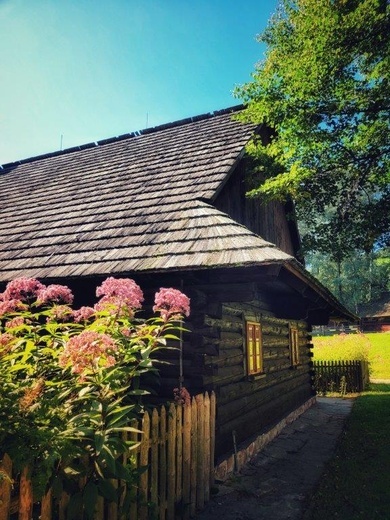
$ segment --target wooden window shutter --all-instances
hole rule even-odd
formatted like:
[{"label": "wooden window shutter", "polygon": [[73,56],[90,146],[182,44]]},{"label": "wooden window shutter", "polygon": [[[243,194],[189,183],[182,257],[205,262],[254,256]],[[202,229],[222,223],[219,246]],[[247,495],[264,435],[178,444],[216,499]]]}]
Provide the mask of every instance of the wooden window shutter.
[{"label": "wooden window shutter", "polygon": [[253,374],[259,373],[263,371],[263,358],[262,347],[261,324],[259,323],[247,321],[246,326],[246,335],[247,339],[246,343],[247,349],[247,369],[248,375]]},{"label": "wooden window shutter", "polygon": [[298,365],[300,361],[299,356],[299,331],[297,327],[293,325],[290,324],[289,332],[290,338],[290,353],[291,365],[294,366]]}]

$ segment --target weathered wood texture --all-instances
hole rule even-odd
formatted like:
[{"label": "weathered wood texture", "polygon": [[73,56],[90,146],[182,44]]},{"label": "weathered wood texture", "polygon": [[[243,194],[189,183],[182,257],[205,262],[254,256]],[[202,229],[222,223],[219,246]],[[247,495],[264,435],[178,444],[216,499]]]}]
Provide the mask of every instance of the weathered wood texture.
[{"label": "weathered wood texture", "polygon": [[222,211],[228,213],[230,217],[239,222],[255,233],[261,236],[266,240],[274,244],[285,252],[294,256],[296,253],[292,239],[286,215],[285,205],[277,201],[267,203],[263,203],[259,198],[249,198],[245,195],[251,187],[248,181],[250,177],[249,168],[246,163],[242,161],[219,194],[215,201],[215,206]]},{"label": "weathered wood texture", "polygon": [[[216,405],[215,393],[193,396],[191,402],[182,406],[171,403],[167,410],[164,406],[158,411],[155,407],[150,415],[146,411],[139,427],[143,434],[131,434],[132,440],[139,441],[140,445],[136,450],[131,452],[140,467],[144,467],[130,512],[123,517],[120,512],[121,501],[106,503],[100,498],[96,506],[95,520],[120,520],[124,518],[144,520],[151,518],[165,520],[190,519],[210,499],[210,488],[214,482],[215,425]],[[12,501],[11,496],[12,462],[6,454],[0,464],[0,473],[5,477],[0,479],[0,520],[8,520],[11,510],[22,520],[31,520],[34,501],[28,466],[24,469],[15,487],[19,489],[19,495]],[[43,498],[35,503],[36,514],[43,520],[66,520],[69,495],[64,496],[54,507],[50,490]]]}]

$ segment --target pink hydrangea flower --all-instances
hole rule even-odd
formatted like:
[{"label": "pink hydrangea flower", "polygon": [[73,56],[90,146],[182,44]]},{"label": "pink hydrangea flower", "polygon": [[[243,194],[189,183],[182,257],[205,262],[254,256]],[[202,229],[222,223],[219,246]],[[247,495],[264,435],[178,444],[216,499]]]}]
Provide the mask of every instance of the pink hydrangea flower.
[{"label": "pink hydrangea flower", "polygon": [[104,310],[108,304],[108,306],[113,306],[117,308],[125,307],[131,310],[140,309],[144,300],[143,293],[140,287],[131,279],[126,278],[120,279],[116,279],[112,277],[108,277],[96,291],[96,295],[102,299],[95,305],[95,310]]},{"label": "pink hydrangea flower", "polygon": [[42,304],[55,303],[72,304],[74,298],[71,290],[67,286],[56,284],[52,284],[46,287],[45,287],[38,292],[37,296],[37,300]]},{"label": "pink hydrangea flower", "polygon": [[190,299],[180,291],[172,288],[160,288],[160,291],[155,294],[155,304],[153,308],[153,312],[160,312],[161,316],[164,320],[177,315],[181,316],[182,315],[189,316],[190,312]]},{"label": "pink hydrangea flower", "polygon": [[117,346],[114,340],[106,334],[100,333],[93,331],[85,330],[78,335],[71,338],[66,344],[63,352],[59,359],[59,363],[61,367],[72,366],[72,373],[81,374],[87,369],[96,369],[98,366],[109,367],[114,365],[116,361],[114,355],[117,350]]},{"label": "pink hydrangea flower", "polygon": [[5,290],[3,294],[3,301],[12,300],[16,300],[27,301],[32,299],[36,299],[39,292],[45,288],[43,284],[37,280],[33,278],[20,277],[8,283]]},{"label": "pink hydrangea flower", "polygon": [[24,324],[25,322],[24,318],[21,316],[17,316],[12,319],[7,321],[5,324],[5,328],[10,329],[18,327]]},{"label": "pink hydrangea flower", "polygon": [[25,310],[26,308],[25,304],[23,304],[20,300],[16,299],[9,299],[11,300],[0,301],[0,316],[5,315],[5,314]]},{"label": "pink hydrangea flower", "polygon": [[94,308],[88,306],[84,306],[79,309],[74,311],[73,312],[73,316],[76,323],[78,323],[86,321],[90,318],[92,317],[95,312]]}]

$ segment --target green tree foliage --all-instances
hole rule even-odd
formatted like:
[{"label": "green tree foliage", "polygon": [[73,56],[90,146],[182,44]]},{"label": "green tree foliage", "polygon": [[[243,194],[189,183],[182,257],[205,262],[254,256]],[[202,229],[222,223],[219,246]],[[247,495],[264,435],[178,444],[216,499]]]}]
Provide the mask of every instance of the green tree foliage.
[{"label": "green tree foliage", "polygon": [[390,188],[389,161],[389,69],[390,6],[387,0],[282,0],[278,10],[271,20],[267,29],[257,38],[268,46],[265,59],[257,65],[252,81],[238,88],[235,93],[248,106],[242,117],[248,121],[267,124],[275,130],[275,136],[266,148],[257,142],[251,145],[251,154],[276,163],[263,183],[252,191],[249,195],[281,199],[292,197],[296,203],[298,218],[305,222],[306,231],[302,238],[305,249],[330,254],[333,260],[340,261],[356,249],[371,252],[375,244],[386,244],[390,241],[389,226]]},{"label": "green tree foliage", "polygon": [[390,251],[384,248],[373,253],[367,254],[360,251],[356,251],[350,254],[344,261],[339,263],[334,261],[327,255],[316,252],[307,254],[306,259],[307,265],[311,272],[315,276],[336,295],[348,308],[357,313],[359,305],[365,303],[379,299],[382,293],[390,290]]}]

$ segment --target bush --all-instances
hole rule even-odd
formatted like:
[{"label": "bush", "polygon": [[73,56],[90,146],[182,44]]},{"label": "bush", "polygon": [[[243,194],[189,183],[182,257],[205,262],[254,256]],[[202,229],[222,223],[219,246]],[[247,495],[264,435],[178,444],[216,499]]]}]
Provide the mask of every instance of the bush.
[{"label": "bush", "polygon": [[[178,290],[162,288],[156,295],[154,310],[159,316],[146,320],[135,317],[143,302],[143,293],[134,280],[109,278],[97,288],[96,294],[99,299],[94,307],[72,308],[73,296],[69,288],[61,285],[44,285],[36,279],[20,278],[9,283],[0,297],[0,460],[6,452],[11,457],[16,472],[28,465],[36,496],[42,496],[48,487],[52,487],[55,495],[59,496],[64,489],[72,496],[67,510],[69,519],[83,514],[88,519],[93,517],[97,496],[129,505],[136,476],[134,468],[121,457],[135,446],[127,438],[127,433],[135,430],[128,424],[142,413],[139,397],[148,392],[142,389],[141,378],[144,373],[156,371],[151,360],[152,352],[165,347],[167,337],[174,338],[180,320],[189,313],[189,299]],[[110,479],[119,479],[128,485],[115,489]],[[126,489],[126,496],[119,497]]]}]

